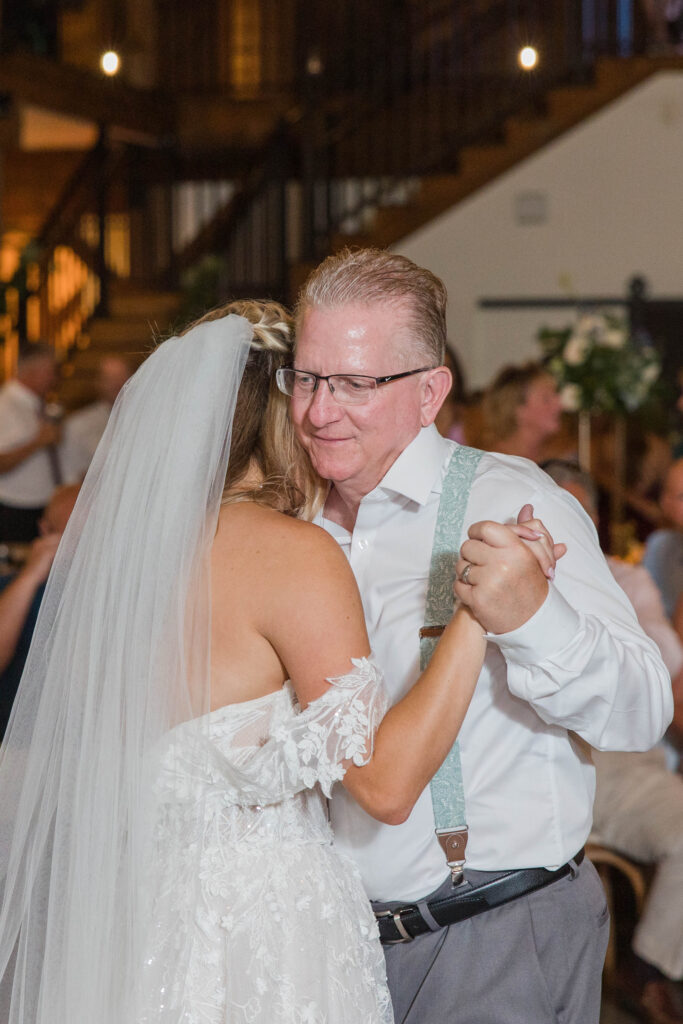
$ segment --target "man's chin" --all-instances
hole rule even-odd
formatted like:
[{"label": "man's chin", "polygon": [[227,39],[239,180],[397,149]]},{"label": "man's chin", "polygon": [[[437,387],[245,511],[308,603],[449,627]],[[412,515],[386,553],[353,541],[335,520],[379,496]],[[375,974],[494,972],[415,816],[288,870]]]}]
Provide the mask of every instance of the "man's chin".
[{"label": "man's chin", "polygon": [[312,464],[317,473],[325,479],[333,481],[346,479],[359,469],[348,458],[348,451],[343,451],[341,443],[338,447],[314,444],[308,448],[308,454]]},{"label": "man's chin", "polygon": [[358,467],[349,465],[349,463],[341,460],[337,460],[329,458],[310,458],[315,470],[322,478],[334,484],[340,484],[349,479],[353,478],[358,471]]}]

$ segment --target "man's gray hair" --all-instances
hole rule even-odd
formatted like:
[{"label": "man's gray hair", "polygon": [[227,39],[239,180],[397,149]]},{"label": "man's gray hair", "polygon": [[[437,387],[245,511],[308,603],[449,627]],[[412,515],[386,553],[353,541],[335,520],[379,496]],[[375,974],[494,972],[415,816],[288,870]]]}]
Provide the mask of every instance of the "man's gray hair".
[{"label": "man's gray hair", "polygon": [[310,275],[300,292],[295,309],[295,322],[297,333],[307,311],[312,308],[338,309],[350,305],[406,304],[405,326],[411,332],[410,355],[430,366],[443,366],[446,346],[446,321],[445,314],[447,295],[443,282],[430,271],[417,265],[404,256],[373,248],[357,249],[346,248],[326,258]]}]

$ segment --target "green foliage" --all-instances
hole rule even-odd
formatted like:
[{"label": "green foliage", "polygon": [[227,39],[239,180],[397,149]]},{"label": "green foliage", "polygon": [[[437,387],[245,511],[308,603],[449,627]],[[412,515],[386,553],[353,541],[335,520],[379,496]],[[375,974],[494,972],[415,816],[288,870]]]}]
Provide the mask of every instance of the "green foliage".
[{"label": "green foliage", "polygon": [[608,313],[600,313],[580,316],[574,325],[561,329],[542,328],[537,335],[543,351],[545,363],[557,382],[565,409],[571,411],[586,410],[594,413],[601,412],[614,413],[622,415],[632,413],[646,402],[661,372],[661,363],[658,353],[650,346],[641,344],[632,337],[623,319]]}]

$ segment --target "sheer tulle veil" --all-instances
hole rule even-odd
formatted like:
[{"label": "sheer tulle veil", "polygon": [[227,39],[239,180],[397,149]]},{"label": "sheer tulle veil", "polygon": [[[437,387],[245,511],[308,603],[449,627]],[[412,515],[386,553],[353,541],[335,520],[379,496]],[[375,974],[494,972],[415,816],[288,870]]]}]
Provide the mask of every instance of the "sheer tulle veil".
[{"label": "sheer tulle veil", "polygon": [[[201,325],[160,345],[128,383],[117,402],[58,551],[43,600],[34,639],[0,759],[0,1020],[9,1024],[128,1024],[140,1020],[139,979],[150,927],[146,880],[154,866],[148,859],[155,819],[155,764],[162,748],[167,766],[175,728],[183,722],[183,743],[194,733],[200,745],[209,707],[209,556],[225,478],[236,397],[252,337],[251,323],[233,315]],[[180,976],[186,957],[181,933],[168,951]],[[176,1020],[161,1007],[154,1021]],[[196,853],[183,849],[185,867]]]}]

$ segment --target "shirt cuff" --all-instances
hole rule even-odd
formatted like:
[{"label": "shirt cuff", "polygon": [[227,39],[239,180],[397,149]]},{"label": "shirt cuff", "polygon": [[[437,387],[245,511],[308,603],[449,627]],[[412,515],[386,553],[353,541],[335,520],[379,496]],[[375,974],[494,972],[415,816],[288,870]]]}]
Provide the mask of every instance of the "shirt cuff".
[{"label": "shirt cuff", "polygon": [[529,620],[515,630],[502,634],[486,633],[486,639],[497,645],[506,659],[523,665],[537,664],[555,655],[569,645],[580,631],[580,616],[571,606],[555,587],[551,586],[544,602]]}]

